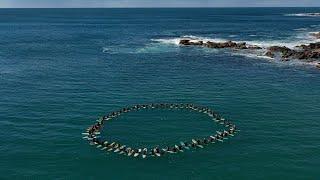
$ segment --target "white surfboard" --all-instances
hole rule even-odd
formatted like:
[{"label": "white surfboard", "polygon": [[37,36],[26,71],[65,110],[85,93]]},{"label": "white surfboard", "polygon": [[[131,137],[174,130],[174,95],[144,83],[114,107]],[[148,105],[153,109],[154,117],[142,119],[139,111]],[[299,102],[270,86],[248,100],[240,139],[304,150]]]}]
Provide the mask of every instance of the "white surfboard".
[{"label": "white surfboard", "polygon": [[118,148],[115,150],[113,151],[116,153],[120,151],[120,149]]},{"label": "white surfboard", "polygon": [[126,152],[124,151],[120,151],[119,154],[124,154]]},{"label": "white surfboard", "polygon": [[129,151],[128,156],[131,156],[133,153],[133,151]]},{"label": "white surfboard", "polygon": [[197,147],[201,148],[205,148],[201,145],[197,145]]}]

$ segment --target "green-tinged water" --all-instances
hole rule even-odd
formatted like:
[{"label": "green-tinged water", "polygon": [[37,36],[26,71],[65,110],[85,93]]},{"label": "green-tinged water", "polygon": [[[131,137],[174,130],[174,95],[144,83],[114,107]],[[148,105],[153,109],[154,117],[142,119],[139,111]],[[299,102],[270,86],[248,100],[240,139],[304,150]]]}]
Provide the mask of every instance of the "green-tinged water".
[{"label": "green-tinged water", "polygon": [[[224,179],[317,179],[320,175],[320,71],[307,63],[273,61],[257,57],[247,57],[235,52],[178,46],[173,43],[176,39],[186,35],[206,38],[256,42],[263,44],[281,43],[287,45],[309,40],[305,35],[309,32],[320,30],[320,19],[315,17],[284,16],[288,14],[306,12],[319,12],[320,8],[266,8],[254,9],[238,8],[220,9],[10,9],[0,9],[0,179]],[[100,116],[123,107],[139,103],[157,103],[160,102],[194,103],[210,107],[237,125],[242,130],[236,136],[223,143],[218,143],[205,148],[159,158],[136,159],[105,152],[91,146],[82,138],[81,133]],[[111,140],[118,140],[129,145],[143,145],[170,144],[196,137],[202,137],[218,128],[207,116],[183,111],[156,111],[132,112],[118,118],[105,127],[103,134]]]}]

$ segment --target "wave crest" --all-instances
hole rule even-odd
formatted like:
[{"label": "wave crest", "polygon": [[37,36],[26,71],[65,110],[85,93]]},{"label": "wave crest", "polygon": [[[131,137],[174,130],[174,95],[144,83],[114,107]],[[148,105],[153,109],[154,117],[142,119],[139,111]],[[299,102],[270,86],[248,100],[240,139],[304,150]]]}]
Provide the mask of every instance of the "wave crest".
[{"label": "wave crest", "polygon": [[297,13],[295,14],[285,14],[285,16],[291,16],[306,17],[320,17],[320,13]]}]

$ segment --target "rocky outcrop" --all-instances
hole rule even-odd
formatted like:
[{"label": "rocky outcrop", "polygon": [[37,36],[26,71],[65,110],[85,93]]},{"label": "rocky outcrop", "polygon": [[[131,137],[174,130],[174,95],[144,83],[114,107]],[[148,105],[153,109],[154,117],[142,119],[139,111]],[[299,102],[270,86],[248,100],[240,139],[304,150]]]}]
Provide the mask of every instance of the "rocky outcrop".
[{"label": "rocky outcrop", "polygon": [[318,39],[320,39],[320,32],[313,32],[315,33],[310,33],[311,35],[312,36]]},{"label": "rocky outcrop", "polygon": [[209,41],[205,42],[196,40],[183,39],[178,43],[181,45],[191,46],[189,45],[198,45],[210,48],[220,49],[225,48],[242,49],[261,49],[261,47],[254,45],[246,46],[248,45],[244,42],[238,43],[232,41],[220,42],[215,42]]},{"label": "rocky outcrop", "polygon": [[273,46],[269,47],[267,52],[266,55],[273,58],[276,54],[280,54],[280,56],[284,59],[286,59],[293,56],[296,52],[296,51],[284,46]]},{"label": "rocky outcrop", "polygon": [[320,49],[320,42],[316,42],[318,43],[310,43],[309,45],[305,45],[295,46],[298,48],[305,50],[315,50]]},{"label": "rocky outcrop", "polygon": [[278,54],[279,54],[283,60],[287,60],[289,58],[304,60],[311,59],[316,59],[320,58],[320,43],[312,43],[308,45],[305,45],[297,46],[301,49],[295,50],[294,50],[284,46],[273,46],[269,47],[267,53],[264,55],[271,57],[275,57],[277,53]]},{"label": "rocky outcrop", "polygon": [[275,54],[270,51],[267,51],[265,54],[265,56],[272,58],[276,57],[275,56]]},{"label": "rocky outcrop", "polygon": [[254,49],[252,50],[258,49],[262,49],[262,48],[256,45],[250,45],[246,48],[250,49]]},{"label": "rocky outcrop", "polygon": [[[311,43],[307,45],[303,45],[297,46],[293,49],[291,49],[285,46],[271,46],[267,48],[264,49],[266,49],[265,56],[267,56],[271,58],[279,57],[284,61],[288,61],[291,59],[309,60],[316,59],[320,59],[320,42],[316,43]],[[263,49],[262,47],[255,45],[249,45],[248,46],[246,42],[236,42],[232,41],[220,42],[215,42],[211,41],[203,42],[202,40],[182,39],[179,43],[180,45],[191,46],[201,46],[209,48],[220,49],[227,48],[239,50],[246,49],[252,50],[256,50]],[[320,37],[320,32],[313,35],[316,37]],[[320,64],[318,62],[317,67],[320,68]]]},{"label": "rocky outcrop", "polygon": [[184,45],[196,45],[194,46],[199,45],[203,45],[203,41],[194,41],[187,39],[182,39],[184,40],[180,40],[179,44]]}]

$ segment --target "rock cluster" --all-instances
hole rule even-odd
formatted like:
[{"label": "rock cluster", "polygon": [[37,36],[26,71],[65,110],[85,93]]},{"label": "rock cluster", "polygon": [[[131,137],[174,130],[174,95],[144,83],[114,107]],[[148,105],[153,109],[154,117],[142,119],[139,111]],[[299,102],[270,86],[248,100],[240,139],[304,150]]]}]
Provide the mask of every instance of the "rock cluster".
[{"label": "rock cluster", "polygon": [[313,32],[315,33],[311,33],[310,32],[311,36],[313,36],[318,39],[320,39],[320,32]]},{"label": "rock cluster", "polygon": [[[320,42],[316,42],[318,43],[311,43],[308,45],[304,45],[296,46],[296,48],[292,49],[289,48],[285,46],[271,46],[267,48],[266,49],[265,57],[266,56],[273,58],[279,56],[281,57],[283,61],[287,61],[290,59],[311,60],[309,59],[320,59]],[[219,49],[225,48],[240,49],[252,49],[250,50],[258,49],[262,49],[262,48],[256,45],[249,45],[245,42],[239,42],[239,43],[231,41],[221,42],[214,42],[210,41],[204,42],[201,40],[182,39],[179,43],[180,45],[191,46],[203,46],[203,47]],[[320,38],[320,32],[318,33],[314,33],[313,35]],[[320,64],[318,64],[317,67],[320,67]]]},{"label": "rock cluster", "polygon": [[265,55],[272,58],[279,54],[283,60],[288,60],[288,58],[298,59],[302,60],[313,59],[319,59],[320,57],[320,42],[316,43],[311,43],[308,45],[301,45],[296,47],[299,49],[291,49],[287,47],[283,46],[272,46],[268,48],[268,50]]},{"label": "rock cluster", "polygon": [[198,46],[202,46],[210,48],[220,49],[225,48],[243,49],[262,49],[261,47],[254,45],[248,45],[244,42],[238,43],[232,41],[220,42],[214,42],[210,41],[204,42],[200,40],[196,40],[182,39],[179,43],[180,45],[184,45],[188,46],[193,45]]}]

